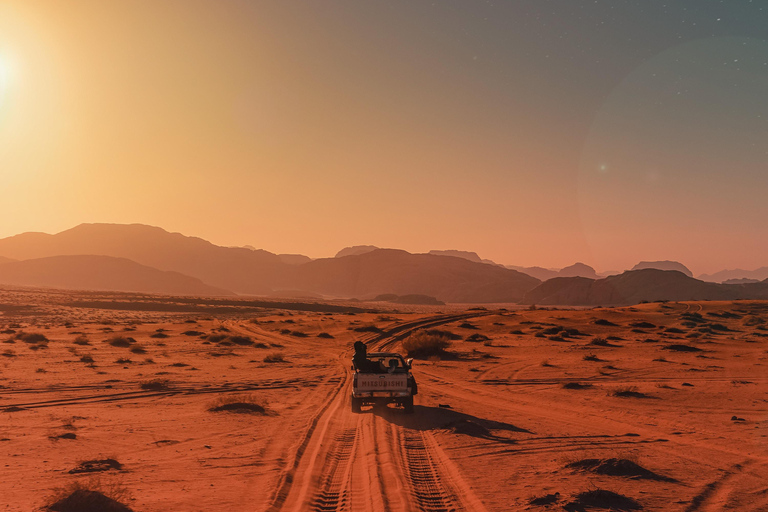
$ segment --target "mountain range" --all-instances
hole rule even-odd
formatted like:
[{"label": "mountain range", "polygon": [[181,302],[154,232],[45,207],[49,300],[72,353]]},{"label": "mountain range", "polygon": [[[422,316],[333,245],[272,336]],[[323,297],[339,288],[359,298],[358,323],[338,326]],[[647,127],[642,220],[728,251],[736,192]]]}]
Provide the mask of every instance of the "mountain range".
[{"label": "mountain range", "polygon": [[436,250],[421,254],[372,246],[356,246],[343,249],[332,258],[313,259],[298,254],[276,254],[251,247],[221,247],[202,239],[139,224],[83,224],[57,234],[25,233],[0,240],[0,284],[54,288],[144,292],[183,295],[258,295],[288,297],[353,298],[369,300],[381,295],[430,297],[437,301],[457,303],[522,302],[528,304],[595,305],[631,304],[643,301],[768,298],[768,267],[753,272],[727,271],[705,277],[711,280],[724,278],[731,279],[727,285],[693,278],[689,269],[680,263],[669,261],[641,262],[631,270],[615,275],[601,276],[590,266],[579,263],[557,270],[538,267],[505,267],[470,251]]},{"label": "mountain range", "polygon": [[[254,248],[217,246],[202,239],[169,232],[157,227],[135,224],[84,224],[57,234],[25,233],[0,240],[0,255],[17,260],[38,260],[35,264],[9,267],[5,274],[0,271],[0,284],[126,291],[149,291],[161,293],[276,295],[319,295],[334,298],[371,298],[383,294],[410,295],[428,295],[445,302],[513,302],[522,299],[524,293],[540,284],[538,280],[520,272],[450,256],[408,253],[402,250],[375,249],[340,257],[286,262],[285,257]],[[208,287],[188,291],[179,284],[158,278],[152,286],[142,279],[116,281],[96,271],[86,280],[81,272],[93,263],[92,256],[103,256],[128,260],[142,267],[160,272],[173,272],[199,281],[199,285]],[[66,261],[54,257],[70,256]],[[136,283],[145,283],[139,289]],[[1,265],[14,265],[13,261]]]}]

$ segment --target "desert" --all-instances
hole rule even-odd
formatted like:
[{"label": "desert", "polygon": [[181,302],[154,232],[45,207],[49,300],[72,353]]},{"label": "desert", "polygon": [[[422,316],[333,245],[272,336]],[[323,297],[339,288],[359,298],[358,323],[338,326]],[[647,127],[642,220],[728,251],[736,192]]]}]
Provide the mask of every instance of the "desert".
[{"label": "desert", "polygon": [[[546,308],[508,304],[419,306],[395,304],[287,301],[260,308],[230,306],[226,313],[213,303],[210,315],[203,299],[193,308],[178,297],[4,288],[2,364],[0,368],[0,438],[4,455],[3,510],[113,510],[108,508],[68,508],[65,498],[80,490],[99,492],[135,511],[186,510],[682,510],[759,509],[766,506],[765,373],[768,303],[755,301],[654,302],[624,307]],[[418,331],[447,342],[447,347],[417,358],[412,369],[420,386],[412,416],[395,407],[366,407],[357,415],[349,407],[351,343],[361,340],[376,348],[398,351]],[[140,309],[98,308],[104,303],[167,305]]]}]

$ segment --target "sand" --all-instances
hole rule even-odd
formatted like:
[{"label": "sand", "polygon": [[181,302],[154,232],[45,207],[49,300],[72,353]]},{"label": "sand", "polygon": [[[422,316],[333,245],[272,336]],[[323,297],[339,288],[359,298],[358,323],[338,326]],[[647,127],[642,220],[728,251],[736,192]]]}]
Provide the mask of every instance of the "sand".
[{"label": "sand", "polygon": [[[203,313],[199,311],[134,311],[73,307],[80,296],[59,292],[3,291],[0,344],[0,511],[33,511],[64,496],[74,483],[114,495],[136,512],[175,510],[236,511],[293,510],[413,511],[602,510],[598,506],[661,511],[768,510],[767,380],[765,376],[768,304],[753,302],[652,303],[623,308],[527,310],[504,304],[471,311],[469,306],[412,307],[362,303],[355,306],[379,311],[354,314],[275,309]],[[364,408],[360,415],[350,412],[350,344],[361,338],[373,347],[398,350],[403,337],[425,325],[448,330],[463,337],[452,344],[449,358],[415,361],[414,372],[420,387],[413,416],[394,407]],[[140,304],[154,298],[126,295],[120,299]],[[252,405],[217,412],[210,409],[237,403]],[[474,333],[489,337],[488,342],[463,341]],[[39,342],[20,333],[44,334],[48,341]],[[109,344],[113,337],[133,338],[126,343]],[[353,330],[373,325],[385,333]]]}]

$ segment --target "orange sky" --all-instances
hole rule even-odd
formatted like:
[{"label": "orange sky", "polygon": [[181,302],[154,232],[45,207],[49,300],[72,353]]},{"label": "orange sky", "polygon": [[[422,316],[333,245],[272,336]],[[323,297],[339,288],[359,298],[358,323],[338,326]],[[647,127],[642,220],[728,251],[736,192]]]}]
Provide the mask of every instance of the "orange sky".
[{"label": "orange sky", "polygon": [[[559,267],[581,260],[602,270],[627,268],[644,259],[679,259],[698,273],[739,266],[750,268],[768,264],[764,205],[765,153],[748,149],[766,141],[760,118],[743,130],[757,134],[745,147],[740,130],[752,104],[767,103],[748,87],[737,90],[737,100],[697,118],[697,106],[733,97],[733,91],[706,90],[682,108],[656,104],[675,86],[717,82],[696,74],[702,54],[729,60],[743,39],[717,38],[703,47],[674,41],[650,44],[647,55],[632,47],[609,48],[618,32],[589,33],[589,26],[531,25],[537,4],[523,1],[519,11],[485,12],[491,7],[437,8],[398,2],[364,6],[351,2],[203,2],[199,1],[65,2],[0,2],[0,178],[2,186],[0,237],[27,231],[57,232],[83,222],[139,222],[198,236],[222,245],[251,245],[275,252],[330,256],[346,245],[371,244],[416,252],[450,248],[470,250],[502,263]],[[731,138],[699,129],[713,119],[735,127]],[[621,124],[648,111],[648,105],[657,105],[656,117]],[[752,42],[747,57],[764,58],[766,48]],[[581,39],[560,45],[563,35],[574,33]]]}]

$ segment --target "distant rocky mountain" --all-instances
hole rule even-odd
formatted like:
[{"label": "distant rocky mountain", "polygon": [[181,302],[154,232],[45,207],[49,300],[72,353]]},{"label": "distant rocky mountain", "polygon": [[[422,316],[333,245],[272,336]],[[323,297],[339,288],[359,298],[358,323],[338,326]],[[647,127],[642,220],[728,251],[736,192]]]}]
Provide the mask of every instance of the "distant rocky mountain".
[{"label": "distant rocky mountain", "polygon": [[505,268],[515,270],[524,273],[542,281],[545,281],[559,276],[558,270],[550,269],[545,268],[536,266],[530,267],[515,266],[511,265],[506,265]]},{"label": "distant rocky mountain", "polygon": [[559,271],[558,274],[561,277],[584,277],[592,279],[597,279],[598,277],[596,272],[594,268],[582,263],[578,262],[570,266],[564,268]]},{"label": "distant rocky mountain", "polygon": [[266,251],[241,248],[220,247],[202,239],[168,232],[160,228],[138,224],[84,224],[54,235],[39,233],[25,233],[0,240],[0,254],[21,260],[63,255],[99,255],[123,258],[160,270],[173,271],[197,278],[212,286],[247,294],[267,294],[279,283],[289,266],[276,255]]},{"label": "distant rocky mountain", "polygon": [[661,261],[642,261],[633,267],[631,270],[653,269],[662,270],[673,270],[681,272],[689,277],[693,277],[693,273],[684,265],[680,262],[667,260]]},{"label": "distant rocky mountain", "polygon": [[705,274],[699,276],[698,278],[704,281],[717,282],[724,282],[736,279],[751,279],[760,281],[768,279],[768,267],[761,267],[754,270],[743,270],[741,269],[725,270],[709,275]]},{"label": "distant rocky mountain", "polygon": [[[514,302],[539,283],[537,279],[505,268],[487,265],[455,257],[424,254],[419,255],[395,250],[380,250],[364,247],[350,248],[348,256],[307,261],[300,256],[275,254],[262,250],[240,247],[220,247],[204,240],[145,225],[84,224],[57,234],[27,233],[0,240],[0,255],[23,260],[68,256],[92,255],[126,259],[157,271],[173,271],[199,280],[210,288],[208,294],[229,290],[241,294],[267,295],[318,296],[345,298],[368,298],[385,293],[400,295],[428,295],[442,301],[455,302]],[[93,278],[82,274],[83,286],[98,289]],[[74,287],[73,282],[64,280],[58,284],[50,282],[50,286]],[[106,283],[104,290],[117,289],[115,284]],[[43,286],[45,281],[35,281],[35,286]]]},{"label": "distant rocky mountain", "polygon": [[725,281],[724,280],[722,284],[746,284],[759,283],[760,281],[756,279],[742,278],[738,279],[730,279]]},{"label": "distant rocky mountain", "polygon": [[533,267],[523,267],[507,265],[506,268],[512,269],[529,275],[543,281],[558,277],[585,277],[595,279],[599,277],[593,268],[583,263],[576,263],[572,265],[559,270],[549,269],[535,266]]},{"label": "distant rocky mountain", "polygon": [[521,299],[525,293],[539,284],[539,280],[519,272],[501,267],[477,263],[461,258],[428,254],[412,254],[402,250],[380,249],[365,253],[339,258],[318,259],[297,267],[292,287],[338,297],[372,298],[382,294],[409,295],[427,295],[445,302],[515,302]]},{"label": "distant rocky mountain", "polygon": [[126,259],[106,256],[80,255],[66,255],[0,263],[0,284],[78,290],[96,290],[153,293],[172,295],[202,295],[207,296],[234,295],[231,291],[207,285],[198,279],[175,272],[161,271]]},{"label": "distant rocky mountain", "polygon": [[292,265],[298,265],[306,263],[313,260],[309,257],[304,255],[298,254],[278,254],[279,259],[284,263]]},{"label": "distant rocky mountain", "polygon": [[428,254],[442,256],[450,256],[462,258],[473,262],[489,264],[503,266],[491,260],[487,259],[483,259],[475,252],[470,251],[450,250],[430,250]]},{"label": "distant rocky mountain", "polygon": [[376,250],[380,248],[372,245],[359,245],[357,246],[345,247],[336,254],[334,258],[339,258],[347,256],[358,255],[364,254]]},{"label": "distant rocky mountain", "polygon": [[704,282],[690,277],[678,271],[668,271],[653,269],[643,269],[624,272],[619,275],[597,280],[579,277],[550,279],[527,293],[521,303],[528,304],[557,305],[628,305],[646,301],[669,300],[673,301],[694,300],[715,300],[764,299],[768,298],[768,280],[757,283],[728,285]]}]

